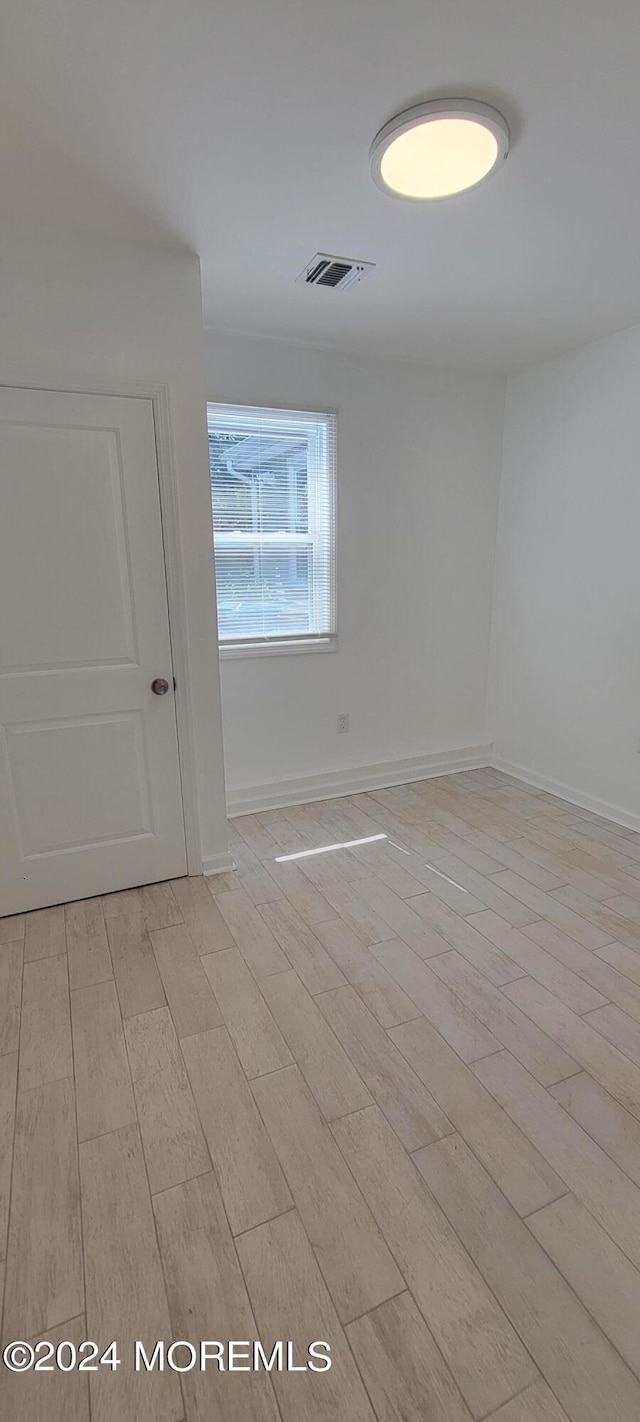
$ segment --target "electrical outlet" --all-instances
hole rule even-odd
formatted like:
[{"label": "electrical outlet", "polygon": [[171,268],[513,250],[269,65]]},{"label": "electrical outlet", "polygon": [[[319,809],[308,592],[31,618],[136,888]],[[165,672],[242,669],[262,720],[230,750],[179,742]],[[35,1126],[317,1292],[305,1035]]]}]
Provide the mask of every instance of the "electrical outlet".
[{"label": "electrical outlet", "polygon": [[344,733],[349,731],[349,714],[340,714],[337,718],[337,729],[338,733]]}]

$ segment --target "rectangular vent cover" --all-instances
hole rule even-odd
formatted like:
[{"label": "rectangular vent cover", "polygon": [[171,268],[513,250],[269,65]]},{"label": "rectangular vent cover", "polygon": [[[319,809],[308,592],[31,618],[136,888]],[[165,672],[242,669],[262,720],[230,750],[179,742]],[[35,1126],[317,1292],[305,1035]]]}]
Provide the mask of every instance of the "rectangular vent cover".
[{"label": "rectangular vent cover", "polygon": [[354,260],[318,252],[295,280],[301,283],[338,290],[344,290],[360,281],[374,267],[375,263]]}]

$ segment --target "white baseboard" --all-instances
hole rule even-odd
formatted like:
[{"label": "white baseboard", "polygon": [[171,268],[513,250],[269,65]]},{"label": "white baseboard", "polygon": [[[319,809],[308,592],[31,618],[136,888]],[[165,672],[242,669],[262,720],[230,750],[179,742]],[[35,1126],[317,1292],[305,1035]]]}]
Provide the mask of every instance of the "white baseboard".
[{"label": "white baseboard", "polygon": [[640,816],[598,797],[588,795],[572,786],[539,774],[493,753],[489,762],[491,767],[510,775],[535,788],[545,791],[569,802],[577,807],[586,810],[625,828],[640,832]]},{"label": "white baseboard", "polygon": [[202,872],[204,876],[209,876],[233,870],[235,867],[234,862],[231,856],[228,852],[223,852],[218,854],[203,857],[202,866]]},{"label": "white baseboard", "polygon": [[230,817],[271,809],[301,804],[394,786],[466,770],[486,767],[490,763],[491,745],[483,745],[436,753],[420,757],[370,765],[247,787],[228,792],[227,809]]}]

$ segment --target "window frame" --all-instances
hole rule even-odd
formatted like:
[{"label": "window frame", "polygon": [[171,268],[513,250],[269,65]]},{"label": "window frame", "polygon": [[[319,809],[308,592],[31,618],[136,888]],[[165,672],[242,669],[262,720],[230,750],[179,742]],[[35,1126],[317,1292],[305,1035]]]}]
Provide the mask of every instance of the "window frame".
[{"label": "window frame", "polygon": [[[221,413],[228,419],[235,412],[245,418],[260,420],[266,416],[281,419],[284,426],[289,416],[293,422],[307,420],[315,426],[311,434],[310,445],[314,445],[313,456],[317,474],[307,485],[309,533],[275,534],[272,545],[285,547],[288,542],[299,547],[305,541],[312,549],[320,543],[318,507],[318,493],[320,481],[318,470],[321,458],[319,416],[333,419],[333,456],[326,474],[326,497],[328,504],[329,535],[324,554],[328,565],[329,609],[330,630],[325,633],[284,635],[280,633],[252,639],[223,640],[218,633],[219,656],[222,660],[257,656],[302,655],[337,651],[338,641],[337,604],[337,475],[338,453],[338,410],[334,407],[305,407],[270,405],[249,405],[210,399],[207,403],[207,432],[215,426],[215,415]],[[255,545],[260,535],[217,533],[214,526],[214,566],[216,538],[219,546],[240,547],[244,538],[248,550]]]}]

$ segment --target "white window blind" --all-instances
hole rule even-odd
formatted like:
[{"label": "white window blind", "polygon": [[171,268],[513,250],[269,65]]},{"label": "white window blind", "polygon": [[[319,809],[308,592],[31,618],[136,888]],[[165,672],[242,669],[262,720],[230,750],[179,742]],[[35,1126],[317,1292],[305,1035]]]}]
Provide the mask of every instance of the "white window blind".
[{"label": "white window blind", "polygon": [[336,415],[212,404],[208,406],[208,434],[220,646],[261,649],[271,644],[330,646],[335,637],[335,511]]}]

